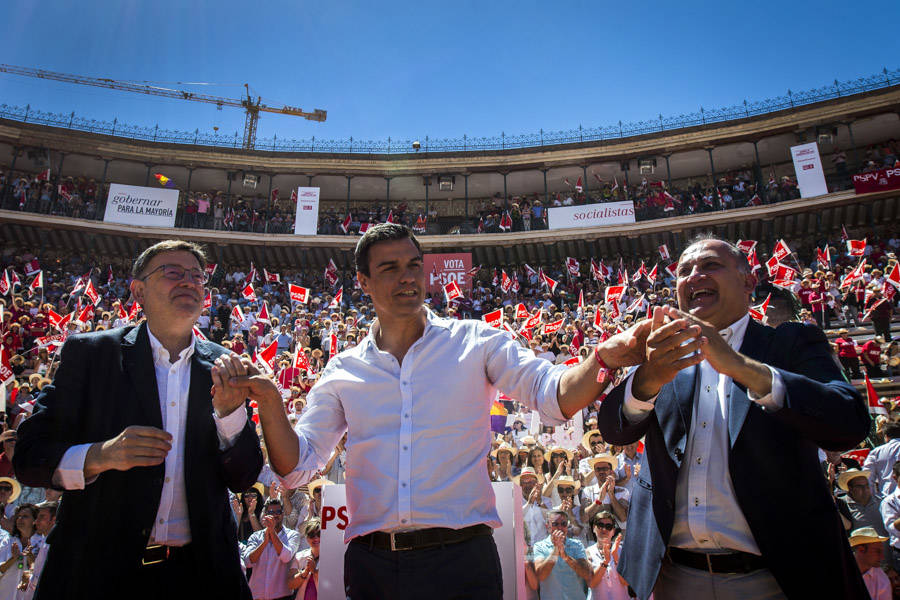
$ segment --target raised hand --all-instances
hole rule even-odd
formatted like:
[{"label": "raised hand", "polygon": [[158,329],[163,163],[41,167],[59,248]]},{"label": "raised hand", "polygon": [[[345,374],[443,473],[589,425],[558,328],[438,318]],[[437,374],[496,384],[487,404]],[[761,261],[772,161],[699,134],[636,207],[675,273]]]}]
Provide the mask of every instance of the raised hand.
[{"label": "raised hand", "polygon": [[661,387],[675,378],[679,371],[690,366],[698,364],[704,359],[703,354],[699,351],[702,344],[700,326],[686,318],[678,318],[665,324],[665,320],[669,315],[670,307],[654,307],[653,317],[650,323],[651,330],[646,341],[646,360],[636,372],[632,386],[632,393],[637,399],[646,400],[658,394]]},{"label": "raised hand", "polygon": [[649,320],[643,320],[623,332],[616,334],[599,344],[598,351],[607,366],[613,369],[617,368],[642,364],[645,360],[645,348],[651,329],[651,324]]}]

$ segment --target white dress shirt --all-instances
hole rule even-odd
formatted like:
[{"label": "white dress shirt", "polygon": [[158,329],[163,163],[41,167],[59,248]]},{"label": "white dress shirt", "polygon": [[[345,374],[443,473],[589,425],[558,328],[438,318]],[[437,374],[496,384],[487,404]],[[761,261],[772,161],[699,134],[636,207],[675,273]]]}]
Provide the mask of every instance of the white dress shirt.
[{"label": "white dress shirt", "polygon": [[252,569],[249,585],[254,600],[272,600],[290,596],[293,592],[287,586],[289,571],[302,534],[297,531],[283,527],[278,531],[277,535],[283,546],[281,552],[277,554],[272,543],[268,543],[260,555],[256,562],[250,562],[250,556],[265,540],[266,528],[253,532],[244,548],[242,557],[246,566]]},{"label": "white dress shirt", "polygon": [[[190,345],[182,351],[175,362],[171,362],[169,353],[147,327],[154,364],[157,386],[164,429],[172,435],[172,447],[165,459],[164,481],[159,506],[150,539],[154,543],[181,547],[191,542],[191,536],[184,478],[184,455],[191,361],[194,352],[196,340],[192,333]],[[91,444],[72,445],[64,454],[54,474],[54,482],[67,489],[84,489],[86,483],[84,479],[84,465],[86,456]],[[221,419],[213,413],[221,449],[230,447],[242,430],[247,420],[246,411],[239,408]]]},{"label": "white dress shirt", "polygon": [[893,465],[900,459],[900,438],[892,438],[885,443],[871,450],[864,462],[863,469],[871,472],[870,480],[873,492],[886,498],[897,488],[896,482],[892,478]]},{"label": "white dress shirt", "polygon": [[299,464],[284,478],[286,487],[296,489],[324,465],[344,431],[348,431],[346,471],[347,501],[351,521],[345,533],[346,540],[377,530],[398,530],[433,527],[459,528],[483,522],[497,528],[500,522],[485,462],[491,443],[490,409],[498,389],[539,412],[543,423],[557,425],[566,422],[557,402],[558,381],[567,368],[537,358],[511,338],[508,333],[477,321],[439,318],[429,311],[422,337],[412,344],[401,362],[377,347],[372,331],[356,346],[332,358],[309,394],[307,408],[296,425],[299,447]]},{"label": "white dress shirt", "polygon": [[900,552],[900,532],[892,524],[898,519],[900,519],[900,489],[896,489],[882,501],[880,507],[880,511],[883,521],[884,527],[887,531],[890,537],[889,545]]},{"label": "white dress shirt", "polygon": [[[760,555],[759,549],[735,497],[728,462],[730,450],[728,428],[728,410],[732,378],[716,372],[707,360],[699,364],[699,380],[695,387],[691,426],[688,432],[684,458],[677,477],[674,522],[669,545],[710,553],[741,551]],[[631,390],[634,372],[627,379],[623,412],[630,423],[643,419],[653,407],[655,397],[645,402],[634,398]],[[784,384],[777,371],[769,367],[772,374],[772,392],[762,398],[750,393],[748,398],[768,410],[777,410],[784,405]],[[719,332],[732,349],[739,352],[749,320],[749,315],[745,315],[729,327]]]}]

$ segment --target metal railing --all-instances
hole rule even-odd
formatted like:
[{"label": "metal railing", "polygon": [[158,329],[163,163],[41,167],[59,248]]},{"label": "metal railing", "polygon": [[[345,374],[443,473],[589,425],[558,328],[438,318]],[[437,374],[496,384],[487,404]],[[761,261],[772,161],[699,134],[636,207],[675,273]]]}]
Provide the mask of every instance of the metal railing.
[{"label": "metal railing", "polygon": [[[666,117],[661,114],[655,119],[590,128],[579,128],[563,131],[547,131],[511,136],[471,137],[432,139],[426,136],[422,139],[384,140],[323,140],[313,137],[307,140],[281,139],[277,137],[256,139],[256,151],[352,154],[412,154],[414,141],[420,144],[420,152],[476,152],[551,146],[619,139],[671,130],[737,120],[900,85],[900,69],[889,71],[885,68],[880,74],[844,82],[835,81],[831,85],[800,92],[788,91],[786,95],[719,109],[700,108],[698,112]],[[26,123],[30,123],[144,141],[196,145],[224,148],[242,148],[242,139],[237,131],[232,135],[202,132],[198,129],[193,132],[146,127],[86,118],[70,114],[46,112],[34,109],[30,105],[23,107],[1,104],[0,118]]]}]

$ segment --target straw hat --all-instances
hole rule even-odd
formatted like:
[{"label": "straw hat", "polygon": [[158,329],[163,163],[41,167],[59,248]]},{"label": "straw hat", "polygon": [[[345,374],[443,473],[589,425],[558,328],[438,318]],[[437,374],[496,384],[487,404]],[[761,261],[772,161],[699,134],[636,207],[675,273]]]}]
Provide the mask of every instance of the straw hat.
[{"label": "straw hat", "polygon": [[510,455],[510,460],[513,461],[517,453],[516,448],[504,442],[500,444],[497,448],[491,451],[491,456],[497,459],[500,452],[508,452]]},{"label": "straw hat", "polygon": [[22,490],[21,485],[17,480],[9,477],[0,477],[0,483],[9,483],[12,487],[12,491],[10,496],[7,502],[10,503],[14,502],[19,496]]},{"label": "straw hat", "polygon": [[855,530],[852,532],[849,540],[851,547],[863,544],[876,543],[887,541],[890,538],[879,536],[873,527],[864,527]]},{"label": "straw hat", "polygon": [[523,476],[527,476],[534,477],[536,481],[539,480],[537,473],[533,467],[523,467],[519,475],[512,477],[512,481],[517,485],[521,485],[520,481]]},{"label": "straw hat", "polygon": [[588,459],[588,464],[592,470],[597,463],[607,463],[614,471],[617,467],[617,460],[613,455],[609,454],[600,454],[595,456]]},{"label": "straw hat", "polygon": [[587,431],[583,436],[581,442],[585,449],[590,450],[592,449],[589,443],[591,437],[595,435],[600,435],[602,440],[602,435],[600,431],[596,428]]},{"label": "straw hat", "polygon": [[564,475],[557,478],[554,483],[554,487],[557,488],[561,485],[569,485],[573,486],[576,492],[580,489],[580,482],[567,475]]},{"label": "straw hat", "polygon": [[565,453],[566,457],[570,464],[572,463],[574,457],[574,453],[570,450],[562,447],[556,446],[557,447],[552,447],[545,450],[545,461],[550,464],[551,460],[551,456],[555,453],[561,452]]},{"label": "straw hat", "polygon": [[[265,499],[266,495],[265,488],[264,484],[260,482],[256,482],[250,487],[258,492],[261,501]],[[243,493],[237,495],[242,498]]]},{"label": "straw hat", "polygon": [[531,447],[536,445],[537,443],[534,437],[532,436],[524,436],[521,440],[521,445]]},{"label": "straw hat", "polygon": [[326,485],[334,485],[334,482],[324,478],[320,478],[309,482],[308,487],[308,492],[311,497],[314,493],[314,491]]},{"label": "straw hat", "polygon": [[869,481],[870,471],[852,468],[842,473],[838,476],[838,487],[845,491],[849,491],[849,482],[853,479],[862,477]]}]

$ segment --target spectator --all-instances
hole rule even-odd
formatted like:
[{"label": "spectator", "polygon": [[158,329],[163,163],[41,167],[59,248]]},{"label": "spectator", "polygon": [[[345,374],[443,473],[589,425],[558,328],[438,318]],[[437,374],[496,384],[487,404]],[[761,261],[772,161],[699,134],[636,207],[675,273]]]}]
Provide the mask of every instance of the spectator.
[{"label": "spectator", "polygon": [[883,498],[887,498],[898,486],[894,474],[894,466],[900,459],[900,421],[893,417],[884,425],[884,434],[887,441],[883,444],[871,450],[864,462],[863,469],[871,473],[870,477],[873,493],[878,494]]},{"label": "spectator", "polygon": [[838,475],[838,487],[848,494],[838,497],[838,507],[841,512],[852,523],[848,530],[854,530],[864,527],[872,527],[882,535],[886,537],[888,533],[884,526],[880,509],[883,498],[878,494],[873,493],[870,484],[868,471],[856,469],[850,469]]},{"label": "spectator", "polygon": [[837,353],[839,361],[848,379],[858,379],[862,377],[856,345],[852,337],[850,337],[847,329],[843,328],[837,331],[838,336],[833,342],[837,349]]},{"label": "spectator", "polygon": [[887,539],[880,536],[875,530],[869,527],[865,527],[853,531],[850,537],[850,544],[853,549],[856,562],[865,582],[867,589],[872,600],[891,600],[893,596],[891,583],[888,577],[881,568],[881,564],[883,557],[883,543]]},{"label": "spectator", "polygon": [[312,518],[304,523],[303,532],[309,548],[297,552],[290,567],[288,587],[293,590],[297,590],[295,597],[301,600],[316,600],[318,587],[319,573],[318,565],[320,556],[321,522],[319,518]]},{"label": "spectator", "polygon": [[590,526],[595,542],[586,549],[586,554],[591,566],[591,578],[589,582],[590,589],[587,598],[589,600],[627,600],[631,597],[628,592],[628,585],[617,571],[617,565],[622,539],[621,530],[617,527],[615,516],[606,510],[594,515],[590,520]]},{"label": "spectator", "polygon": [[539,540],[544,539],[549,533],[546,526],[548,512],[551,508],[549,499],[543,496],[536,473],[532,467],[525,466],[522,470],[521,474],[513,480],[522,488],[523,498],[525,502],[523,508],[523,520],[525,532],[525,540],[526,546],[530,547]]},{"label": "spectator", "polygon": [[587,558],[582,542],[566,535],[569,524],[569,517],[565,510],[554,510],[549,513],[549,525],[550,535],[534,545],[534,559],[536,575],[540,583],[540,600],[569,600],[586,597],[587,582],[592,579],[592,570]]},{"label": "spectator", "polygon": [[860,349],[860,354],[863,364],[870,379],[872,379],[884,377],[884,372],[881,365],[882,357],[882,338],[876,335],[874,338],[865,342]]},{"label": "spectator", "polygon": [[589,521],[592,516],[600,512],[607,511],[613,513],[617,520],[617,524],[620,529],[625,528],[630,500],[630,492],[624,487],[616,486],[615,477],[615,470],[617,466],[617,461],[615,457],[609,454],[601,454],[591,458],[588,463],[595,475],[596,479],[595,483],[583,490],[582,495],[586,508],[584,514],[585,521]]},{"label": "spectator", "polygon": [[247,566],[253,568],[249,583],[254,600],[277,600],[293,595],[288,584],[290,564],[297,550],[300,533],[283,527],[283,506],[280,500],[270,497],[265,503],[262,521],[263,529],[252,534],[243,551],[243,558]]},{"label": "spectator", "polygon": [[255,485],[232,500],[232,505],[238,524],[237,528],[238,536],[238,541],[246,543],[254,533],[263,529],[261,518],[263,508],[264,486],[258,482]]}]

